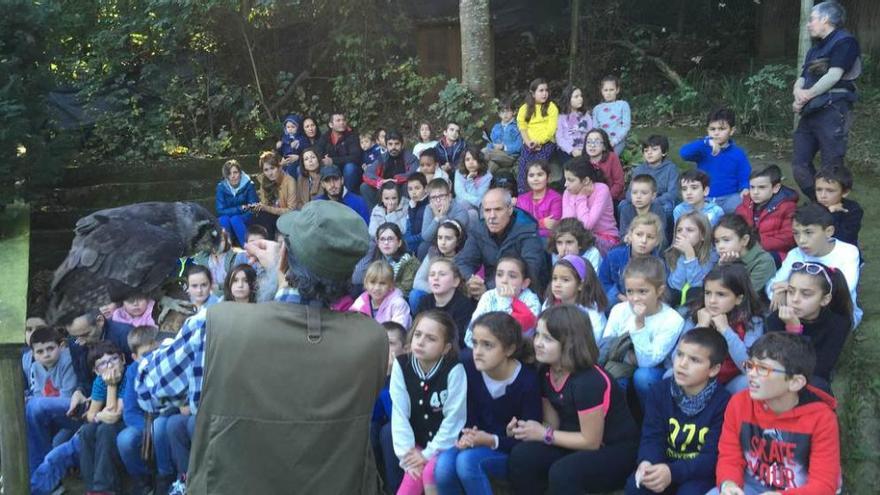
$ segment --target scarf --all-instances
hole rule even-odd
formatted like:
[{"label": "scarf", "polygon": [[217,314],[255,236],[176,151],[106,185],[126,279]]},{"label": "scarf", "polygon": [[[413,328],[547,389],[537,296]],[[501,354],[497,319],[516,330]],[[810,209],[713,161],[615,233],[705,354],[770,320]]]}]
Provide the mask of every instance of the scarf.
[{"label": "scarf", "polygon": [[674,380],[671,380],[670,388],[673,399],[685,415],[692,417],[697,415],[704,409],[711,399],[717,388],[719,382],[715,379],[710,379],[705,388],[694,396],[688,396]]}]

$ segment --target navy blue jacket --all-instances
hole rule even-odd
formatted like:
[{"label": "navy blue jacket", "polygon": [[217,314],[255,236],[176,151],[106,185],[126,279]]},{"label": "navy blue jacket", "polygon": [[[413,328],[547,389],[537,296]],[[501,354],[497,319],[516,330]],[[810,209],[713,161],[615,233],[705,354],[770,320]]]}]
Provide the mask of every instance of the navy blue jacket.
[{"label": "navy blue jacket", "polygon": [[855,201],[850,199],[844,198],[842,204],[846,211],[838,211],[831,213],[834,221],[835,232],[834,237],[840,240],[854,245],[858,247],[858,238],[864,213],[862,207]]},{"label": "navy blue jacket", "polygon": [[476,369],[472,358],[463,362],[467,378],[467,427],[476,425],[480,430],[499,436],[498,450],[509,453],[519,440],[506,436],[506,426],[514,416],[522,420],[534,420],[540,422],[542,418],[542,406],[538,378],[535,370],[526,365],[522,365],[517,378],[507,386],[505,394],[497,399],[492,398],[487,389],[481,372]]},{"label": "navy blue jacket", "polygon": [[718,445],[725,411],[730,395],[723,386],[719,385],[709,402],[702,411],[693,417],[685,415],[674,401],[670,389],[673,378],[668,378],[652,387],[647,401],[637,463],[647,460],[653,464],[664,463],[670,467],[673,485],[679,485],[686,481],[696,479],[706,479],[714,481],[718,450]]},{"label": "navy blue jacket", "polygon": [[421,235],[425,209],[430,200],[426,194],[422,201],[416,202],[415,206],[411,206],[408,210],[407,230],[404,236],[407,246],[413,253],[418,252],[418,248],[422,241]]}]

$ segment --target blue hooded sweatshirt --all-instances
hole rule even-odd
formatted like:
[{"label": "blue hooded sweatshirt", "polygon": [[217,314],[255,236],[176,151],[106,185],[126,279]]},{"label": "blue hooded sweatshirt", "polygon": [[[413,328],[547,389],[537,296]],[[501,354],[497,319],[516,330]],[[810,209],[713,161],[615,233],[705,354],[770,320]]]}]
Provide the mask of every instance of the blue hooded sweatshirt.
[{"label": "blue hooded sweatshirt", "polygon": [[250,213],[242,209],[242,205],[255,203],[259,202],[255,187],[248,175],[242,171],[240,181],[237,187],[233,188],[227,179],[222,180],[217,184],[215,205],[218,216],[225,216],[244,215],[249,218]]},{"label": "blue hooded sweatshirt", "polygon": [[[286,157],[292,154],[301,155],[302,152],[310,146],[309,141],[303,133],[303,119],[300,115],[293,114],[286,116],[282,124],[281,146],[277,150],[282,157]],[[285,171],[289,174],[299,165],[299,159],[285,167]],[[286,125],[289,121],[296,125],[296,132],[293,134],[289,134],[286,129]]]}]

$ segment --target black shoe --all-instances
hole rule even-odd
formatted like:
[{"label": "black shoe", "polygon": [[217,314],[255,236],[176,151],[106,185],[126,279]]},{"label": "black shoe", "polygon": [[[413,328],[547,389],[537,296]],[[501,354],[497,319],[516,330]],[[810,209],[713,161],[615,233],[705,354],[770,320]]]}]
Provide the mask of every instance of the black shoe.
[{"label": "black shoe", "polygon": [[170,488],[172,484],[177,478],[172,475],[170,476],[157,476],[155,486],[154,495],[168,495]]},{"label": "black shoe", "polygon": [[133,477],[130,490],[130,495],[148,495],[154,492],[152,490],[152,485],[151,481],[149,477]]}]

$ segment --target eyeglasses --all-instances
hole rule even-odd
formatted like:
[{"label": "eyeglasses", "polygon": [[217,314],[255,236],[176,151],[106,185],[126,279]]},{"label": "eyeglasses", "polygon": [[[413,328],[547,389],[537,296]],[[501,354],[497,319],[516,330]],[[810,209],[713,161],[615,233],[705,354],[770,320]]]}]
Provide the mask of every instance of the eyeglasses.
[{"label": "eyeglasses", "polygon": [[397,242],[398,238],[394,236],[385,236],[387,237],[382,237],[378,238],[378,242],[381,243],[388,243]]},{"label": "eyeglasses", "polygon": [[814,276],[822,274],[829,286],[829,292],[833,292],[833,284],[827,269],[824,266],[817,263],[809,262],[794,262],[792,265],[792,272],[797,272],[802,271]]},{"label": "eyeglasses", "polygon": [[117,355],[113,355],[106,358],[101,359],[95,362],[95,367],[98,369],[104,369],[112,365],[121,361],[120,357]]},{"label": "eyeglasses", "polygon": [[588,145],[592,145],[596,146],[604,144],[603,140],[587,140],[584,142]]},{"label": "eyeglasses", "polygon": [[433,201],[439,201],[445,199],[450,195],[447,193],[448,194],[434,195],[429,196],[430,200]]},{"label": "eyeglasses", "polygon": [[748,375],[753,369],[759,377],[767,377],[773,372],[787,374],[786,370],[782,369],[776,368],[752,361],[751,360],[747,360],[742,363],[742,367]]}]

